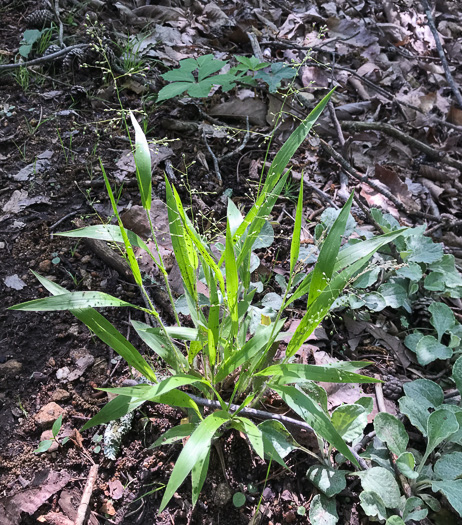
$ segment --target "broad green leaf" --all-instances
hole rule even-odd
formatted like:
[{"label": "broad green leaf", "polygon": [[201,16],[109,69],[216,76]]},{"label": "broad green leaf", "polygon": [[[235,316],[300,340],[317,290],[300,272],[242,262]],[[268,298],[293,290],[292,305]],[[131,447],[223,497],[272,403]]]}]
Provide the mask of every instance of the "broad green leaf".
[{"label": "broad green leaf", "polygon": [[385,525],[405,525],[405,523],[402,518],[396,515],[394,515],[387,519]]},{"label": "broad green leaf", "polygon": [[429,416],[428,408],[422,405],[419,401],[412,398],[408,396],[405,396],[399,399],[399,404],[400,412],[408,417],[412,425],[414,425],[425,437],[427,434],[427,420]]},{"label": "broad green leaf", "polygon": [[144,400],[142,401],[152,400],[176,388],[200,382],[206,383],[199,377],[180,373],[173,376],[169,377],[154,385],[142,384],[127,387],[101,388],[99,389],[107,392],[121,396],[127,396],[136,400]]},{"label": "broad green leaf", "polygon": [[58,435],[61,429],[62,423],[62,413],[55,421],[53,424],[52,429],[52,434],[55,439],[57,435]]},{"label": "broad green leaf", "polygon": [[376,492],[364,490],[360,494],[360,499],[361,505],[364,511],[368,516],[372,517],[376,517],[383,522],[387,517],[387,511],[384,503],[381,498]]},{"label": "broad green leaf", "polygon": [[310,504],[309,517],[310,523],[313,525],[335,525],[339,519],[336,508],[336,500],[328,498],[322,494],[318,494],[313,497]]},{"label": "broad green leaf", "polygon": [[168,430],[161,436],[148,448],[151,449],[163,445],[171,444],[190,436],[194,430],[196,426],[194,423],[187,423],[178,425]]},{"label": "broad green leaf", "polygon": [[453,350],[450,348],[440,343],[434,336],[426,335],[419,339],[415,350],[419,363],[423,366],[427,365],[437,359],[445,360],[450,358],[453,354]]},{"label": "broad green leaf", "polygon": [[404,383],[403,387],[405,394],[419,403],[423,408],[432,408],[434,409],[444,403],[444,394],[442,389],[439,385],[432,381],[424,379],[419,379],[411,382]]},{"label": "broad green leaf", "polygon": [[[106,318],[97,311],[91,308],[85,309],[76,309],[70,310],[72,314],[82,322],[99,338],[116,352],[126,361],[128,365],[134,368],[149,380],[156,382],[156,378],[155,373],[138,351]],[[65,293],[69,293],[64,288],[34,272],[32,272],[46,289],[54,295],[59,295]]]},{"label": "broad green leaf", "polygon": [[324,494],[329,498],[339,493],[346,488],[346,476],[349,472],[322,465],[313,465],[308,470],[306,475],[309,481]]},{"label": "broad green leaf", "polygon": [[311,282],[309,291],[307,307],[309,307],[314,301],[323,291],[331,279],[333,274],[336,261],[339,251],[346,224],[350,211],[354,195],[353,191],[330,230],[323,244],[316,264],[312,274]]},{"label": "broad green leaf", "polygon": [[198,80],[199,82],[222,69],[227,63],[227,61],[225,61],[214,59],[213,55],[205,55],[197,59],[199,67],[198,76]]},{"label": "broad green leaf", "polygon": [[452,371],[452,377],[456,385],[457,389],[461,394],[462,392],[462,356],[456,360],[456,361],[453,366]]},{"label": "broad green leaf", "polygon": [[384,298],[386,305],[392,308],[397,309],[403,306],[408,312],[412,312],[409,299],[408,292],[400,282],[388,282],[381,285],[378,289],[378,293]]},{"label": "broad green leaf", "polygon": [[351,442],[363,434],[363,431],[367,424],[367,414],[365,410],[361,405],[353,404],[345,404],[336,408],[332,414],[331,419],[333,425],[341,437],[347,442]]},{"label": "broad green leaf", "polygon": [[232,427],[235,422],[239,422],[242,427],[241,431],[247,436],[252,446],[257,454],[264,460],[264,446],[262,434],[262,430],[253,423],[250,419],[243,417],[238,416],[233,418]]},{"label": "broad green leaf", "polygon": [[136,168],[136,173],[142,204],[145,210],[150,210],[151,206],[152,183],[151,162],[151,156],[148,144],[144,133],[137,121],[132,112],[129,112],[132,124],[135,130],[135,150],[134,157]]},{"label": "broad green leaf", "polygon": [[429,508],[435,512],[439,513],[441,509],[441,505],[437,499],[430,495],[428,494],[422,493],[421,492],[420,497]]},{"label": "broad green leaf", "polygon": [[379,412],[374,419],[374,428],[378,437],[384,442],[386,443],[390,451],[398,456],[404,452],[405,452],[409,441],[409,437],[402,422],[392,415],[385,412]]},{"label": "broad green leaf", "polygon": [[403,512],[403,518],[404,522],[412,520],[418,523],[422,521],[428,515],[428,510],[425,505],[421,498],[417,497],[411,497],[406,500]]},{"label": "broad green leaf", "polygon": [[411,255],[403,257],[406,262],[424,263],[429,264],[440,260],[443,256],[443,245],[440,243],[434,243],[430,237],[425,237],[422,232],[421,236],[417,234],[409,235],[406,240],[407,250]]},{"label": "broad green leaf", "polygon": [[295,388],[291,386],[283,386],[281,385],[275,386],[270,387],[277,392],[287,404],[291,408],[321,436],[332,445],[355,465],[358,466],[357,461],[344,441],[338,433],[328,417],[321,408],[306,395]]},{"label": "broad green leaf", "polygon": [[118,396],[109,402],[92,418],[80,429],[81,432],[97,425],[104,424],[119,419],[142,405],[146,401],[142,400],[134,399],[124,396]]},{"label": "broad green leaf", "polygon": [[219,428],[230,419],[230,415],[223,411],[215,411],[200,423],[188,440],[179,457],[172,472],[161,503],[160,505],[159,512],[163,511],[174,494],[199,460],[204,457],[204,452],[210,449],[212,439]]},{"label": "broad green leaf", "polygon": [[282,423],[276,420],[267,420],[259,424],[257,428],[261,429],[265,456],[276,461],[278,463],[285,468],[287,468],[284,459],[291,451],[299,448],[299,444],[295,440],[290,432],[285,427]]},{"label": "broad green leaf", "polygon": [[44,440],[42,441],[41,441],[38,447],[34,451],[35,454],[39,454],[48,451],[54,442],[54,440]]},{"label": "broad green leaf", "polygon": [[396,276],[409,279],[412,281],[421,281],[423,274],[422,269],[420,265],[416,263],[411,262],[407,264],[409,265],[403,267],[396,270]]},{"label": "broad green leaf", "polygon": [[167,392],[156,397],[151,400],[156,403],[183,408],[187,408],[193,410],[196,414],[199,420],[203,419],[200,411],[195,401],[185,392],[181,390],[176,389],[172,389]]},{"label": "broad green leaf", "polygon": [[191,82],[175,82],[164,87],[160,90],[158,94],[157,101],[158,102],[172,98],[185,92],[192,85]]},{"label": "broad green leaf", "polygon": [[303,184],[304,178],[303,173],[300,180],[300,187],[296,211],[293,235],[291,243],[290,256],[290,275],[292,275],[295,268],[296,262],[297,264],[300,248],[300,241],[302,220],[303,206]]},{"label": "broad green leaf", "polygon": [[421,470],[427,459],[433,450],[447,438],[457,431],[459,429],[459,425],[454,414],[448,410],[441,409],[430,414],[427,421],[427,447],[418,471]]},{"label": "broad green leaf", "polygon": [[454,326],[456,322],[454,314],[450,308],[446,304],[442,303],[434,302],[429,306],[428,310],[432,315],[430,321],[433,326],[436,330],[438,334],[438,341],[441,342],[442,336]]},{"label": "broad green leaf", "polygon": [[31,311],[56,311],[82,309],[93,307],[116,307],[129,306],[135,308],[140,308],[136,306],[112,296],[103,292],[86,291],[84,292],[69,292],[54,296],[49,297],[42,299],[37,299],[18,304],[8,308],[12,310]]},{"label": "broad green leaf", "polygon": [[189,69],[184,69],[180,67],[180,68],[173,70],[167,72],[161,75],[163,79],[172,82],[176,82],[195,83],[196,79],[192,73]]},{"label": "broad green leaf", "polygon": [[398,484],[393,474],[388,470],[382,467],[372,467],[372,468],[355,473],[360,477],[363,489],[368,492],[375,492],[383,502],[386,508],[392,508],[399,507],[401,495]]},{"label": "broad green leaf", "polygon": [[417,479],[419,475],[414,469],[415,467],[415,459],[414,455],[410,452],[403,452],[397,457],[396,464],[400,472],[406,477],[410,479]]},{"label": "broad green leaf", "polygon": [[462,452],[457,451],[445,454],[435,463],[434,468],[434,472],[436,476],[442,480],[454,480],[462,477]]},{"label": "broad green leaf", "polygon": [[[283,381],[289,383],[296,383],[306,381],[315,381],[335,383],[375,383],[380,382],[380,380],[350,372],[341,368],[333,367],[328,365],[324,366],[320,365],[307,365],[295,363],[289,363],[291,364],[273,365],[255,374],[257,376],[283,376]],[[365,362],[363,366],[368,366]]]},{"label": "broad green leaf", "polygon": [[436,481],[432,482],[432,489],[434,492],[438,491],[442,492],[449,502],[459,515],[462,518],[462,479],[458,480],[454,480]]},{"label": "broad green leaf", "polygon": [[231,199],[228,199],[227,216],[227,220],[229,224],[231,233],[233,236],[238,228],[242,223],[244,219],[241,213],[237,207]]}]

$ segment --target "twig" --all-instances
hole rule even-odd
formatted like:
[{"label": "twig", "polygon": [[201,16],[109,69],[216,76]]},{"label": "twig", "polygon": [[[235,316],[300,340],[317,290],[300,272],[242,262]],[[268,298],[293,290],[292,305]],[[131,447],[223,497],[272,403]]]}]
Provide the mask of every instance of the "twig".
[{"label": "twig", "polygon": [[250,133],[249,122],[249,118],[250,117],[246,116],[246,129],[247,129],[246,133],[242,142],[237,148],[230,152],[220,157],[220,161],[222,161],[231,157],[232,157],[244,149],[249,139]]},{"label": "twig", "polygon": [[351,166],[351,164],[338,153],[326,142],[322,139],[320,139],[321,147],[339,164],[351,175],[360,181],[367,184],[390,200],[397,208],[400,211],[407,214],[439,222],[441,218],[422,212],[409,210],[388,190],[382,187],[366,175],[361,174]]},{"label": "twig", "polygon": [[221,174],[219,168],[218,160],[209,145],[206,136],[205,131],[203,131],[202,136],[208,151],[212,157],[213,163],[214,163],[215,173],[218,180],[219,185],[222,186],[223,182]]},{"label": "twig", "polygon": [[60,17],[59,12],[60,14],[59,7],[59,0],[55,0],[54,5],[54,13],[59,25],[59,36],[58,34],[59,42],[59,46],[63,48],[63,24]]},{"label": "twig", "polygon": [[247,34],[248,38],[249,38],[254,56],[258,58],[259,59],[261,63],[266,62],[256,35],[252,31],[248,31]]},{"label": "twig", "polygon": [[[310,432],[315,433],[312,427],[303,421],[297,420],[283,415],[271,413],[264,411],[246,407],[239,411],[239,414],[253,417],[264,420],[277,420],[283,423],[296,426],[304,429]],[[220,402],[201,398],[190,393],[186,393],[197,405],[220,409],[221,407]],[[360,457],[356,451],[349,447],[352,454],[364,470],[369,468],[364,459]],[[239,410],[239,405],[231,404],[227,404],[228,409],[232,412]]]},{"label": "twig", "polygon": [[23,67],[28,67],[37,65],[53,61],[58,58],[66,54],[75,49],[79,49],[88,47],[88,44],[78,44],[69,46],[49,55],[37,58],[29,61],[23,62],[19,62],[12,64],[6,64],[0,65],[0,72],[18,68]]},{"label": "twig", "polygon": [[457,101],[459,108],[462,109],[462,96],[460,91],[454,80],[450,71],[448,62],[445,55],[433,18],[430,5],[428,0],[421,0],[424,7],[427,18],[427,22],[430,29],[434,38],[437,50],[440,57],[447,81]]},{"label": "twig", "polygon": [[99,464],[93,464],[90,469],[86,484],[83,492],[80,504],[78,508],[76,517],[75,521],[75,525],[84,525],[86,521],[86,517],[90,500],[96,480],[98,472]]},{"label": "twig", "polygon": [[[334,106],[331,100],[328,103],[328,110],[334,125],[341,148],[342,154],[344,156],[346,156],[346,142],[344,137],[343,132],[337,117]],[[348,200],[348,177],[346,173],[342,170],[339,175],[340,185],[340,190],[339,194],[343,199]]]},{"label": "twig", "polygon": [[375,392],[377,403],[378,408],[380,412],[387,412],[387,411],[383,394],[382,384],[380,383],[375,383],[374,388],[375,386]]},{"label": "twig", "polygon": [[79,213],[79,210],[72,212],[64,216],[52,225],[49,227],[49,231],[51,231],[55,229],[56,227],[67,219],[76,215]]},{"label": "twig", "polygon": [[462,162],[458,161],[422,142],[410,136],[387,123],[348,121],[342,121],[341,124],[342,128],[355,131],[372,130],[382,132],[407,144],[419,150],[430,158],[437,160],[443,163],[456,168],[462,171]]}]

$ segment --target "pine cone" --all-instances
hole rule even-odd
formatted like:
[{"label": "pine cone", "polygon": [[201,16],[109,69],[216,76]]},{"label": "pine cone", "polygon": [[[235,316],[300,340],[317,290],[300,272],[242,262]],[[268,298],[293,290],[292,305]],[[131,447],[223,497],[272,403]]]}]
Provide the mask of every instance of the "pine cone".
[{"label": "pine cone", "polygon": [[61,50],[61,49],[58,45],[54,44],[52,44],[44,51],[43,56],[48,56],[57,52]]},{"label": "pine cone", "polygon": [[386,381],[382,386],[384,396],[392,400],[398,400],[403,394],[403,389],[401,381],[397,378],[393,376],[386,376],[382,379]]},{"label": "pine cone", "polygon": [[54,20],[54,15],[51,11],[45,10],[38,10],[31,13],[25,17],[25,21],[28,27],[31,28],[41,29],[48,26],[51,26],[51,24]]},{"label": "pine cone", "polygon": [[85,56],[85,49],[78,48],[70,51],[65,57],[63,61],[63,68],[66,70],[72,70],[77,69],[84,60]]},{"label": "pine cone", "polygon": [[428,310],[429,307],[435,300],[427,296],[423,296],[412,303],[412,312],[413,326],[425,326],[429,324],[431,318],[431,314]]},{"label": "pine cone", "polygon": [[76,85],[72,86],[69,92],[69,95],[74,99],[81,99],[85,98],[88,94],[87,95],[87,91],[83,86],[79,85]]}]

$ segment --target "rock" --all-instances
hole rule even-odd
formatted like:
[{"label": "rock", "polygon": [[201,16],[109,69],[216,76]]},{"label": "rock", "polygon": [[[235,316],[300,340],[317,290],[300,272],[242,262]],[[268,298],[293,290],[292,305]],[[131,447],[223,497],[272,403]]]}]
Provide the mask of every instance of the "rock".
[{"label": "rock", "polygon": [[69,368],[68,367],[65,367],[58,369],[56,373],[56,376],[58,380],[65,380],[68,376],[70,372]]},{"label": "rock", "polygon": [[47,440],[53,440],[53,442],[50,447],[47,451],[49,453],[56,451],[59,447],[58,443],[53,439],[53,435],[52,430],[46,430],[41,434],[40,439],[41,442]]},{"label": "rock", "polygon": [[43,428],[48,428],[52,426],[54,422],[60,415],[64,414],[64,409],[54,402],[51,402],[41,408],[37,414],[35,414],[34,419],[39,426]]},{"label": "rock", "polygon": [[70,396],[69,392],[63,389],[57,388],[53,393],[51,397],[52,401],[64,401],[69,400]]},{"label": "rock", "polygon": [[95,360],[93,356],[88,354],[78,359],[76,363],[77,367],[68,374],[67,380],[71,382],[81,377],[87,368],[93,364]]},{"label": "rock", "polygon": [[224,507],[232,498],[233,494],[231,489],[227,483],[219,483],[216,489],[215,495],[214,499],[218,507]]},{"label": "rock", "polygon": [[47,259],[40,262],[38,267],[39,271],[44,272],[49,272],[51,268],[52,263],[50,262],[52,261]]},{"label": "rock", "polygon": [[14,359],[11,359],[3,363],[0,364],[0,375],[9,376],[13,376],[19,373],[22,369],[22,363]]}]

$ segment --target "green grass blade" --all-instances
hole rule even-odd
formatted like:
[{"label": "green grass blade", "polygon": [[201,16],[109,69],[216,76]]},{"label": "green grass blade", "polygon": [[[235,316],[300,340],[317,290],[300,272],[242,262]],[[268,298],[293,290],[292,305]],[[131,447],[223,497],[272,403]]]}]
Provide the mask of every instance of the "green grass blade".
[{"label": "green grass blade", "polygon": [[332,279],[322,292],[310,305],[290,341],[286,350],[286,358],[292,357],[299,349],[303,343],[325,317],[329,311],[333,303],[343,290],[350,279],[355,274],[366,264],[374,252],[372,252],[344,270]]},{"label": "green grass blade", "polygon": [[194,430],[196,426],[194,423],[187,423],[185,424],[181,424],[168,430],[151,445],[147,448],[150,449],[156,448],[159,446],[170,444],[172,444],[185,438],[190,436]]},{"label": "green grass blade", "polygon": [[[156,382],[156,378],[155,373],[135,347],[102,315],[97,311],[92,308],[86,308],[84,309],[75,309],[69,310],[73,315],[87,326],[96,336],[110,347],[116,352],[126,361],[128,365],[134,368],[149,380]],[[55,295],[67,293],[67,290],[60,286],[32,271],[34,275],[49,292]]]},{"label": "green grass blade", "polygon": [[[233,418],[233,422],[239,422],[243,428],[238,428],[238,430],[242,431],[248,438],[252,446],[257,454],[264,460],[264,445],[263,441],[262,432],[252,421],[247,418],[238,416]],[[234,426],[234,424],[231,425]]]},{"label": "green grass blade", "polygon": [[332,276],[339,251],[343,235],[344,234],[352,203],[354,193],[352,193],[332,226],[323,244],[316,264],[312,274],[307,306],[309,306],[322,292]]},{"label": "green grass blade", "polygon": [[[328,102],[334,90],[331,90],[311,112],[307,117],[292,134],[276,155],[269,169],[268,175],[262,190],[262,194],[269,194],[277,183],[296,151],[302,143],[321,114]],[[259,198],[247,214],[243,222],[237,229],[233,239],[240,238],[248,226],[255,218],[262,204]]]},{"label": "green grass blade", "polygon": [[278,377],[280,383],[300,383],[308,381],[317,381],[335,383],[380,383],[381,381],[377,379],[350,372],[336,367],[316,365],[308,365],[291,363],[289,364],[283,364],[273,365],[255,374],[257,376],[269,376]]},{"label": "green grass blade", "polygon": [[41,299],[32,300],[10,307],[11,310],[30,311],[55,311],[70,310],[94,307],[115,307],[130,306],[134,308],[141,309],[141,308],[102,292],[84,291],[86,292],[70,292]]},{"label": "green grass blade", "polygon": [[118,396],[105,405],[103,408],[80,429],[81,432],[98,425],[108,423],[118,419],[131,412],[140,406],[146,401],[142,400],[134,400],[129,397],[122,396]]},{"label": "green grass blade", "polygon": [[144,133],[131,111],[129,112],[132,124],[135,130],[135,148],[134,157],[136,168],[136,173],[141,199],[142,205],[146,210],[150,210],[151,206],[152,181],[151,164],[151,156],[148,144]]},{"label": "green grass blade", "polygon": [[105,388],[100,388],[100,390],[121,396],[129,397],[133,399],[146,401],[148,400],[152,400],[171,391],[172,390],[182,386],[189,385],[200,382],[207,384],[199,377],[193,376],[186,374],[180,373],[173,376],[169,377],[154,385],[143,384],[127,387]]},{"label": "green grass blade", "polygon": [[165,178],[166,188],[166,196],[170,231],[174,253],[181,273],[184,285],[195,303],[197,299],[196,279],[195,272],[188,255],[189,249],[185,238],[187,234],[183,225],[183,222],[170,184],[166,176]]},{"label": "green grass blade", "polygon": [[160,330],[159,333],[154,333],[152,327],[144,323],[132,320],[132,324],[139,336],[148,347],[150,348],[162,359],[178,373],[189,368],[188,362],[186,358],[176,347],[168,342]]},{"label": "green grass blade", "polygon": [[206,478],[208,470],[210,458],[210,452],[211,446],[209,446],[208,449],[205,449],[197,460],[191,471],[192,497],[192,506],[194,507],[197,502]]},{"label": "green grass blade", "polygon": [[[402,229],[369,239],[344,248],[339,253],[334,268],[334,272],[339,271],[368,254],[372,254],[385,245],[391,242],[400,236],[406,234],[407,228]],[[284,304],[282,308],[284,309],[293,302],[309,292],[312,276],[312,271],[303,280],[299,285],[297,289],[294,293]]]},{"label": "green grass blade", "polygon": [[115,215],[117,219],[120,232],[122,236],[126,251],[126,253],[131,270],[136,283],[142,288],[143,288],[142,278],[137,259],[135,256],[133,249],[117,209],[117,205],[106,173],[102,162],[100,158],[100,165],[103,175],[108,195]]},{"label": "green grass blade", "polygon": [[236,339],[238,332],[238,293],[239,289],[238,272],[231,233],[229,220],[228,219],[226,230],[225,262],[226,274],[227,299],[232,325],[232,331],[231,338]]},{"label": "green grass blade", "polygon": [[329,418],[319,406],[309,397],[292,386],[281,386],[280,385],[270,387],[275,390],[287,404],[294,411],[307,423],[313,428],[316,433],[327,441],[332,445],[355,465],[359,466],[357,461],[353,455],[345,442],[336,430]]},{"label": "green grass blade", "polygon": [[187,442],[179,456],[171,475],[162,500],[160,505],[159,512],[163,511],[174,494],[199,460],[204,457],[204,451],[210,450],[211,440],[219,428],[230,419],[229,414],[223,411],[215,411],[200,423]]},{"label": "green grass blade", "polygon": [[292,275],[294,271],[298,259],[300,247],[300,241],[302,220],[303,206],[303,184],[304,178],[302,173],[300,184],[299,196],[298,198],[293,235],[290,252],[290,275]]}]

